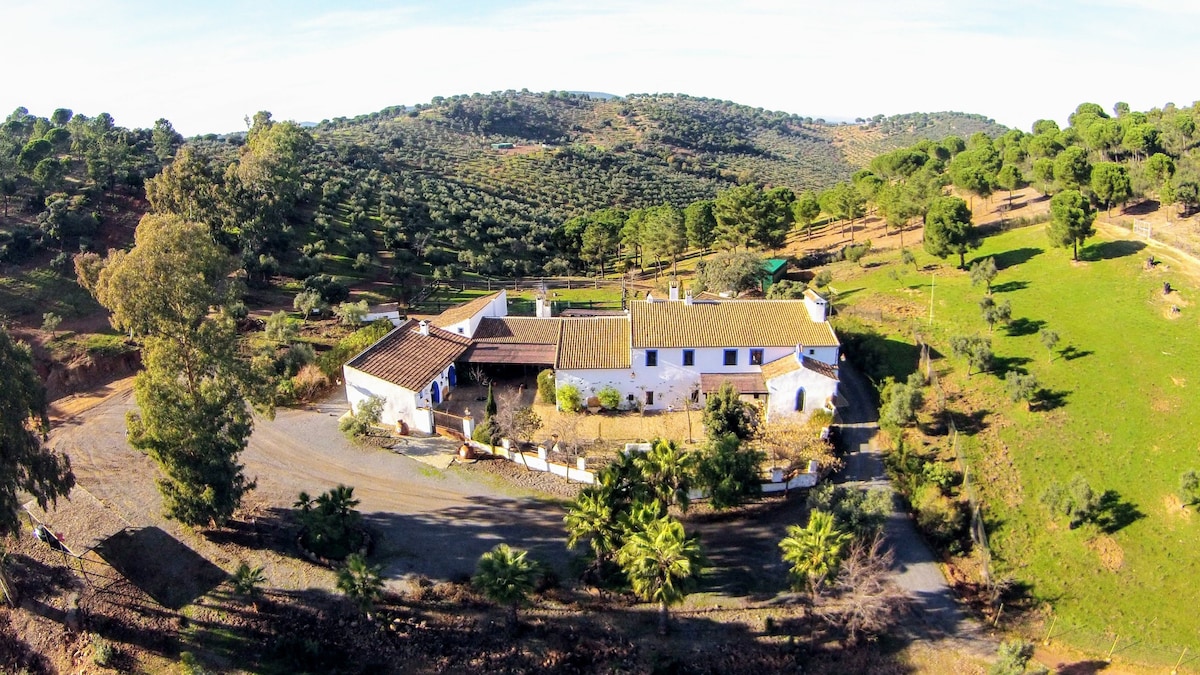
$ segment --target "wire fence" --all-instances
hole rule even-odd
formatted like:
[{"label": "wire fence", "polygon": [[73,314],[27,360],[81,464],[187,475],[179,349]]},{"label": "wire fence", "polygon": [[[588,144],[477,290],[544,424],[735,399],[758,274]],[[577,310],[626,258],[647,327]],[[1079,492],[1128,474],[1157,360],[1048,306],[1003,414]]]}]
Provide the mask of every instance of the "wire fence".
[{"label": "wire fence", "polygon": [[918,344],[920,351],[920,366],[925,372],[926,378],[936,395],[939,413],[945,414],[951,438],[951,447],[955,457],[956,467],[962,475],[962,489],[968,499],[970,514],[969,530],[973,545],[980,554],[982,579],[989,592],[995,589],[991,566],[992,556],[983,515],[984,503],[975,484],[975,479],[969,463],[962,449],[961,434],[952,415],[946,413],[946,395],[936,371],[932,365],[931,351],[929,345],[918,338]]},{"label": "wire fence", "polygon": [[[1200,645],[1172,645],[1160,643],[1147,638],[1152,632],[1158,619],[1149,617],[1139,626],[1120,629],[1088,627],[1058,620],[1057,615],[1052,612],[1046,617],[1041,635],[1032,635],[1044,647],[1060,642],[1089,656],[1105,661],[1162,667],[1171,666],[1171,673],[1200,673]],[[998,598],[998,581],[993,574],[993,556],[984,517],[985,502],[980,492],[977,478],[963,449],[963,435],[955,423],[954,416],[949,413],[946,417],[957,467],[962,475],[962,488],[969,502],[971,539],[980,555],[982,579],[991,597]],[[946,395],[931,359],[929,346],[918,339],[920,350],[920,364],[936,397],[939,411],[946,411]],[[993,625],[999,627],[1005,616],[1002,603],[995,611]],[[1028,624],[1022,623],[1028,633]]]}]

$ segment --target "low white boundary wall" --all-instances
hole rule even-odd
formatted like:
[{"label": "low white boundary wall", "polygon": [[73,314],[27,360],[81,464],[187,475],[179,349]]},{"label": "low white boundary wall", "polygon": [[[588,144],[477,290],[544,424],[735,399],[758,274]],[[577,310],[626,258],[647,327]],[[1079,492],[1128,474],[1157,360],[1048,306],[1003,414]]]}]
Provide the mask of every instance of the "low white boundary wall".
[{"label": "low white boundary wall", "polygon": [[[585,459],[579,458],[576,467],[548,460],[546,449],[539,447],[536,454],[521,452],[498,446],[492,446],[470,440],[466,442],[477,451],[501,457],[522,465],[531,470],[546,472],[565,478],[569,481],[587,484],[595,484],[595,474],[585,468]],[[774,475],[772,481],[762,483],[761,487],[763,494],[772,494],[797,489],[816,487],[818,480],[818,463],[814,460],[809,463],[806,471],[797,473],[789,480],[784,482],[781,473]],[[694,490],[689,493],[690,500],[702,500],[707,498],[707,493],[699,490]]]}]

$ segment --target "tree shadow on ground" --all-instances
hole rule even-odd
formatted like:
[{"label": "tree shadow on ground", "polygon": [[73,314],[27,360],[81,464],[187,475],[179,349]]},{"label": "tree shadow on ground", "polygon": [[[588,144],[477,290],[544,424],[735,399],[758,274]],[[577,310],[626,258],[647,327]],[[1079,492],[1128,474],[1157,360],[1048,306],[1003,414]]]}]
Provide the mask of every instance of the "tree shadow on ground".
[{"label": "tree shadow on ground", "polygon": [[254,550],[268,550],[285,555],[294,556],[298,553],[296,540],[300,532],[299,525],[294,522],[292,510],[279,507],[268,507],[264,512],[228,522],[224,527],[205,531],[202,535],[212,543],[219,545],[232,545]]},{"label": "tree shadow on ground", "polygon": [[992,293],[1007,293],[1025,289],[1029,286],[1028,282],[1021,280],[1013,280],[991,285],[991,289]]},{"label": "tree shadow on ground", "polygon": [[836,291],[835,297],[838,302],[842,302],[847,298],[863,290],[860,286],[859,288],[855,288],[840,290]]},{"label": "tree shadow on ground", "polygon": [[807,511],[801,490],[787,497],[765,498],[745,507],[728,512],[697,514],[684,522],[689,534],[698,534],[710,565],[700,584],[700,590],[730,596],[746,596],[755,601],[770,599],[787,584],[787,567],[782,561],[778,543],[785,536],[787,526],[805,522]]},{"label": "tree shadow on ground", "polygon": [[1160,207],[1160,201],[1152,199],[1145,199],[1145,200],[1129,206],[1123,210],[1124,215],[1144,215],[1156,212]]},{"label": "tree shadow on ground", "polygon": [[1120,258],[1136,254],[1146,248],[1146,244],[1140,241],[1130,240],[1114,240],[1099,243],[1086,248],[1087,260],[1104,260]]},{"label": "tree shadow on ground", "polygon": [[508,499],[476,496],[468,498],[469,503],[426,512],[411,514],[380,512],[362,513],[362,519],[376,537],[376,556],[385,563],[383,576],[392,578],[414,574],[436,579],[450,580],[472,574],[481,555],[502,542],[528,550],[531,557],[546,563],[560,572],[565,571],[569,556],[563,519],[566,510],[560,505],[535,499]]},{"label": "tree shadow on ground", "polygon": [[1054,672],[1060,675],[1093,675],[1107,669],[1110,664],[1103,660],[1095,659],[1097,660],[1088,660],[1065,664],[1060,664],[1054,665]]},{"label": "tree shadow on ground", "polygon": [[1105,491],[1100,497],[1096,513],[1092,519],[1100,529],[1107,534],[1114,534],[1132,523],[1145,517],[1144,513],[1139,510],[1135,504],[1122,499],[1119,493],[1111,489]]},{"label": "tree shadow on ground", "polygon": [[18,633],[12,626],[9,617],[0,617],[0,672],[10,673],[49,673],[56,672],[48,658],[37,651],[20,637]]},{"label": "tree shadow on ground", "polygon": [[1093,354],[1092,350],[1081,350],[1072,345],[1069,345],[1059,350],[1059,354],[1065,361],[1072,361],[1076,359],[1085,357]]},{"label": "tree shadow on ground", "polygon": [[1031,247],[1023,247],[999,253],[992,256],[998,270],[1003,270],[1026,262],[1035,256],[1044,252],[1044,249]]},{"label": "tree shadow on ground", "polygon": [[1031,362],[1031,358],[1019,356],[993,356],[992,364],[990,370],[996,377],[1003,379],[1009,371],[1025,374],[1027,371],[1025,365]]},{"label": "tree shadow on ground", "polygon": [[1041,388],[1036,393],[1031,402],[1033,408],[1042,411],[1051,411],[1063,407],[1071,392],[1063,390],[1053,390],[1046,388]]},{"label": "tree shadow on ground", "polygon": [[115,569],[162,606],[177,610],[191,603],[223,582],[227,576],[223,570],[160,528],[151,526],[123,531],[109,538],[94,550]]},{"label": "tree shadow on ground", "polygon": [[947,409],[946,411],[947,418],[959,432],[968,436],[977,434],[989,427],[986,418],[991,414],[989,410],[983,409],[972,411],[968,413],[964,413]]},{"label": "tree shadow on ground", "polygon": [[443,583],[417,595],[387,595],[375,605],[373,622],[365,619],[342,597],[319,589],[271,592],[261,612],[248,612],[218,600],[214,608],[235,613],[234,630],[225,622],[193,621],[184,637],[185,647],[206,653],[206,665],[249,664],[254,672],[327,672],[352,673],[431,672],[606,672],[612,669],[672,673],[785,672],[801,659],[808,673],[866,672],[907,673],[913,671],[897,661],[904,642],[888,638],[847,650],[833,646],[842,636],[838,630],[821,626],[816,647],[806,646],[810,625],[792,623],[794,609],[784,606],[749,617],[725,620],[711,607],[671,610],[669,635],[657,636],[657,611],[645,605],[630,606],[624,598],[612,601],[568,589],[548,589],[521,611],[515,631],[504,630],[504,609],[490,605],[469,587]]},{"label": "tree shadow on ground", "polygon": [[1013,337],[1033,335],[1039,332],[1042,328],[1046,326],[1046,321],[1038,319],[1031,319],[1024,317],[1012,320],[1006,327],[1006,331],[1007,335]]}]

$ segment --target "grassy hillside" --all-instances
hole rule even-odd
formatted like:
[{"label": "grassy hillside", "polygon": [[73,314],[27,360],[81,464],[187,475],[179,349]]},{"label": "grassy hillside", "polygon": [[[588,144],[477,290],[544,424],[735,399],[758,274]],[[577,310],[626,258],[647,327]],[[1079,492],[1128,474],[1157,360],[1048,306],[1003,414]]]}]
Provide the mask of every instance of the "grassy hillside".
[{"label": "grassy hillside", "polygon": [[[918,275],[892,257],[868,271],[844,266],[837,285],[851,311],[883,319],[872,322],[895,340],[912,343],[912,325],[927,325],[931,272],[937,271],[930,342],[943,356],[935,361],[947,394],[947,405],[969,432],[964,448],[983,495],[997,574],[1027,584],[1038,604],[1052,608],[1063,640],[1106,651],[1115,635],[1139,635],[1143,656],[1192,643],[1200,622],[1189,602],[1200,565],[1188,546],[1200,533],[1200,515],[1182,507],[1176,495],[1182,471],[1199,467],[1200,423],[1193,412],[1200,404],[1194,373],[1200,372],[1200,354],[1195,349],[1197,283],[1188,268],[1170,259],[1147,269],[1145,244],[1126,238],[1096,238],[1086,249],[1083,262],[1072,264],[1068,252],[1048,247],[1043,226],[1032,226],[987,238],[973,258],[994,256],[1001,271],[995,283],[995,298],[1011,302],[1014,322],[991,333],[996,360],[993,372],[966,377],[966,364],[948,355],[951,336],[989,333],[978,306],[983,287],[972,287],[968,275],[918,252],[918,263],[935,265]],[[1078,473],[1098,492],[1108,492],[1101,520],[1071,530],[1063,518],[1053,518],[1039,499],[1053,481],[1066,485]],[[1009,370],[1033,373],[1042,385],[1044,402],[1030,411],[1007,397],[1002,377]],[[1042,328],[1057,331],[1062,341],[1051,354],[1038,337]],[[1163,282],[1172,284],[1172,294],[1163,296]]]}]

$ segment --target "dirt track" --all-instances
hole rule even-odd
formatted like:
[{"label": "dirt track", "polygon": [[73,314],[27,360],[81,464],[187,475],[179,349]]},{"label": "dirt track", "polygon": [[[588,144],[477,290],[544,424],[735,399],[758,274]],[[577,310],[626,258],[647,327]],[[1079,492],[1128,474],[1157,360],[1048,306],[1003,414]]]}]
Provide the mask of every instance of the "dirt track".
[{"label": "dirt track", "polygon": [[[338,395],[308,410],[281,409],[274,420],[258,419],[249,446],[242,456],[247,475],[257,480],[258,488],[247,498],[259,521],[279,521],[301,491],[317,494],[340,483],[353,486],[364,517],[380,535],[375,558],[384,564],[386,576],[395,579],[414,573],[444,580],[472,572],[479,555],[503,540],[530,549],[536,558],[561,566],[567,557],[561,507],[520,496],[516,491],[469,478],[454,470],[443,472],[386,450],[359,447],[347,442],[337,430],[336,418],[344,409],[344,401]],[[69,454],[79,483],[136,527],[157,525],[221,564],[230,563],[218,550],[205,551],[207,540],[162,518],[161,500],[154,483],[156,469],[151,461],[125,442],[125,413],[133,408],[132,394],[124,391],[56,428],[49,444]],[[272,581],[284,587],[312,584],[312,578],[292,579],[288,570],[280,569]],[[440,438],[422,442],[451,443]]]}]

